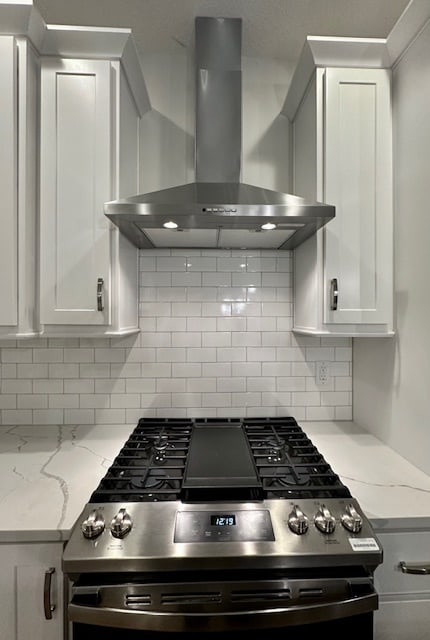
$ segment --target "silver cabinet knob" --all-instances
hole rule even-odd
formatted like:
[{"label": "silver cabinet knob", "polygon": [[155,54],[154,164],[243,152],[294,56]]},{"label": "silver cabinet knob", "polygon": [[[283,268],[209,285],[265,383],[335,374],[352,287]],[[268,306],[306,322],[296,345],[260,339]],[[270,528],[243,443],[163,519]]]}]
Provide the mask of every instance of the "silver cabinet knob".
[{"label": "silver cabinet knob", "polygon": [[295,505],[292,510],[288,517],[288,525],[291,530],[294,533],[298,535],[304,534],[308,530],[309,522],[307,517],[300,509],[298,505]]},{"label": "silver cabinet knob", "polygon": [[111,522],[110,527],[111,532],[114,537],[118,538],[122,538],[129,533],[132,527],[132,521],[125,508],[121,508]]},{"label": "silver cabinet knob", "polygon": [[94,509],[89,515],[82,523],[81,528],[83,534],[85,538],[91,539],[96,537],[100,535],[103,531],[105,527],[105,524],[103,516],[100,511]]},{"label": "silver cabinet knob", "polygon": [[319,509],[315,517],[314,521],[317,528],[322,532],[327,534],[331,533],[335,530],[336,522],[334,517],[326,506],[322,504]]},{"label": "silver cabinet knob", "polygon": [[362,529],[363,521],[361,517],[356,510],[352,504],[346,505],[345,512],[341,518],[341,522],[344,527],[349,531],[354,533],[358,533]]}]

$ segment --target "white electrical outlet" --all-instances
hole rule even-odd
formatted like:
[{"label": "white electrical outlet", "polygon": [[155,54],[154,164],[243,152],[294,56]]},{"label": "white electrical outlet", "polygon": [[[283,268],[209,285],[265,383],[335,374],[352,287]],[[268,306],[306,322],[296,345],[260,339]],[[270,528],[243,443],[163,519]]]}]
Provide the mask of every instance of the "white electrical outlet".
[{"label": "white electrical outlet", "polygon": [[316,384],[323,386],[327,384],[329,380],[330,374],[329,367],[329,363],[325,361],[317,362],[316,373]]}]

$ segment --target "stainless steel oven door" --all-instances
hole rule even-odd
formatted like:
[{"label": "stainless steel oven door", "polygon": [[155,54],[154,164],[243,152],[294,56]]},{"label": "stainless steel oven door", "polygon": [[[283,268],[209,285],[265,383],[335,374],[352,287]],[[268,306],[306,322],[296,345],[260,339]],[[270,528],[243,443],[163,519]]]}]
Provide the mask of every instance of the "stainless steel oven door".
[{"label": "stainless steel oven door", "polygon": [[[194,632],[215,634],[230,631],[263,630],[278,630],[282,628],[326,624],[372,614],[378,607],[378,598],[370,578],[357,578],[289,579],[250,581],[163,583],[133,583],[94,585],[73,585],[68,610],[69,621],[77,624],[77,628],[87,626],[151,632],[186,633]],[[72,640],[82,640],[79,635]]]}]

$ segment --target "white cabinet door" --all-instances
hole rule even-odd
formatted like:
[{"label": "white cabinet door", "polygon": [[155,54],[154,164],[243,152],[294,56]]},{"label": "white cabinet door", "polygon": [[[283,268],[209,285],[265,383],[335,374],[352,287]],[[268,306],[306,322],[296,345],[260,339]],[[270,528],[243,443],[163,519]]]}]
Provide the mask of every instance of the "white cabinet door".
[{"label": "white cabinet door", "polygon": [[110,256],[109,223],[103,212],[103,203],[111,198],[111,111],[112,107],[111,84],[111,66],[109,61],[53,59],[43,59],[41,99],[41,227],[40,231],[41,273],[41,324],[94,325],[109,324]]},{"label": "white cabinet door", "polygon": [[1,197],[0,214],[1,222],[0,245],[0,338],[21,338],[33,336],[39,332],[36,314],[36,228],[37,206],[39,83],[40,67],[37,54],[24,37],[0,36],[0,189]]},{"label": "white cabinet door", "polygon": [[[324,228],[325,248],[324,323],[389,323],[392,317],[392,282],[390,273],[393,258],[392,193],[392,174],[390,72],[383,69],[327,69],[325,75],[325,201],[335,205],[336,217]],[[332,279],[337,281],[338,298],[336,311],[331,308],[330,287]]]},{"label": "white cabinet door", "polygon": [[412,530],[404,532],[388,532],[378,533],[378,537],[382,545],[384,553],[383,563],[375,571],[375,587],[379,595],[379,608],[375,615],[375,640],[425,640],[430,637],[429,633],[430,617],[430,575],[407,573],[401,572],[400,563],[417,565],[424,568],[430,566],[430,531],[424,530],[420,531]]},{"label": "white cabinet door", "polygon": [[[2,569],[0,580],[0,638],[6,640],[61,640],[63,636],[63,582],[61,570],[62,543],[26,544],[6,544],[0,545],[0,557]],[[45,590],[47,596],[45,612],[44,598]],[[50,614],[48,610],[55,607]],[[45,576],[50,577],[50,582]]]},{"label": "white cabinet door", "polygon": [[11,36],[2,36],[0,40],[0,84],[2,88],[2,95],[0,102],[0,188],[2,203],[0,246],[0,325],[17,325],[17,222],[18,216],[17,205],[17,172],[18,168],[17,145],[17,55],[15,39]]},{"label": "white cabinet door", "polygon": [[[336,205],[336,217],[294,251],[295,292],[293,330],[310,335],[354,336],[393,335],[393,218],[392,195],[392,142],[390,72],[384,69],[317,68],[294,117],[293,128],[294,192],[299,195]],[[332,295],[335,289],[338,293],[336,305]]]}]

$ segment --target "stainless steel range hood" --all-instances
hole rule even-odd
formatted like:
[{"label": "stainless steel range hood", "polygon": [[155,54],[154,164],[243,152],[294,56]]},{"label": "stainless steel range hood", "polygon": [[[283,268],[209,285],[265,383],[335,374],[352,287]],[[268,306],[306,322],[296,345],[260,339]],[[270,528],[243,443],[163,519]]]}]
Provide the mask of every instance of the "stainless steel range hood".
[{"label": "stainless steel range hood", "polygon": [[196,182],[105,203],[104,212],[138,248],[165,247],[198,248],[291,249],[297,246],[335,216],[334,206],[315,202],[309,202],[300,197],[247,184],[240,182],[242,131],[241,117],[242,107],[241,64],[242,21],[238,18],[214,18],[198,17],[195,21],[196,88],[196,137],[195,150]]}]

